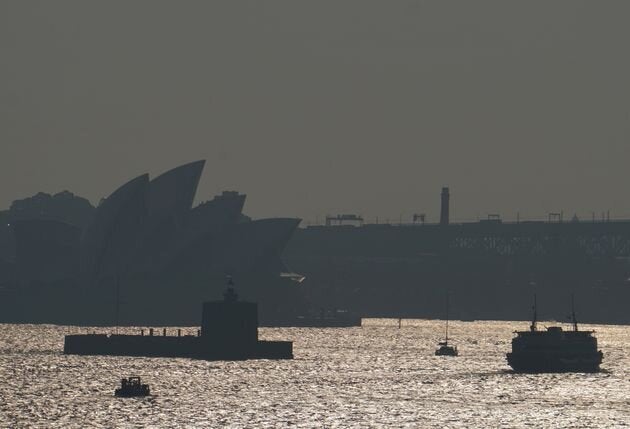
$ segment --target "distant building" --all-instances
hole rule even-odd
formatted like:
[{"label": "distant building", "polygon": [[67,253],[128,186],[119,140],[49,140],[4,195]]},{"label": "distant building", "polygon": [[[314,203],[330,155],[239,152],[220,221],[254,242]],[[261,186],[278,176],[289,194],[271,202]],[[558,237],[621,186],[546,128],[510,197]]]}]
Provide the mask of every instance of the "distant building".
[{"label": "distant building", "polygon": [[121,324],[198,324],[199,304],[221,292],[226,274],[234,276],[244,297],[259,301],[262,320],[281,311],[273,300],[292,292],[282,288],[290,283],[279,275],[286,270],[280,258],[281,252],[301,220],[289,218],[253,220],[241,213],[246,196],[234,191],[228,191],[195,207],[193,203],[205,161],[197,161],[177,167],[151,180],[147,174],[140,175],[121,186],[94,208],[87,201],[68,192],[53,195],[43,194],[14,202],[10,210],[2,214],[3,223],[0,227],[0,289],[5,291],[0,299],[0,321],[105,324],[112,324],[118,311]]}]

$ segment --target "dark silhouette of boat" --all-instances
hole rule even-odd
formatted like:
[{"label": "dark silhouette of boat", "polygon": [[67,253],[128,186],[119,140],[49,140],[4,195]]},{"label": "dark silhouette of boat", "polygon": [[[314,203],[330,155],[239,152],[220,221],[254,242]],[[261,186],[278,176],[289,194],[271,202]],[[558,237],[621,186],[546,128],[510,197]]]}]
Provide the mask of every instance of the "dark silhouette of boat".
[{"label": "dark silhouette of boat", "polygon": [[572,317],[573,331],[566,331],[558,326],[549,327],[544,331],[537,329],[537,314],[536,297],[534,297],[533,316],[529,331],[516,331],[517,336],[512,341],[512,352],[507,353],[507,361],[515,372],[534,373],[561,372],[598,372],[603,358],[603,353],[597,349],[597,339],[593,335],[594,331],[579,331],[574,309],[572,309]]},{"label": "dark silhouette of boat", "polygon": [[440,347],[435,351],[435,355],[438,356],[458,356],[458,351],[456,346],[449,345],[447,341],[443,341],[445,342],[439,342],[438,344]]},{"label": "dark silhouette of boat", "polygon": [[293,346],[291,341],[259,341],[258,336],[258,307],[256,303],[241,301],[235,291],[230,276],[223,300],[203,303],[201,328],[196,335],[181,335],[179,328],[176,336],[167,336],[165,327],[161,336],[153,335],[153,329],[149,329],[149,335],[145,337],[143,329],[140,335],[108,335],[104,334],[66,335],[64,342],[64,354],[163,357],[183,357],[210,360],[280,359],[293,359]]},{"label": "dark silhouette of boat", "polygon": [[142,397],[150,395],[150,389],[148,384],[142,384],[140,377],[129,377],[121,379],[121,387],[116,389],[114,394],[118,397]]},{"label": "dark silhouette of boat", "polygon": [[439,342],[438,345],[440,346],[435,352],[435,356],[458,356],[458,352],[457,347],[448,344],[448,328],[449,316],[448,312],[449,308],[449,299],[447,293],[446,304],[446,322],[445,339],[443,342]]}]

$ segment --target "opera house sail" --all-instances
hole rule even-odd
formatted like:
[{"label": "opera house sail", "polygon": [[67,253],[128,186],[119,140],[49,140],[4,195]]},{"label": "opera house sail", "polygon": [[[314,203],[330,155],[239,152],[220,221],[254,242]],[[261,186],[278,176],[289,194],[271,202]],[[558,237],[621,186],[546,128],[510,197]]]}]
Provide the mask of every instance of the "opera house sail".
[{"label": "opera house sail", "polygon": [[145,173],[124,184],[94,207],[86,200],[67,192],[54,195],[42,194],[14,203],[10,209],[0,212],[0,322],[84,324],[89,325],[188,325],[199,324],[199,303],[220,296],[226,274],[237,279],[241,296],[259,302],[260,322],[293,316],[296,308],[294,284],[281,276],[284,266],[281,257],[282,251],[299,223],[299,219],[287,218],[253,220],[242,214],[246,196],[231,190],[193,207],[197,189],[205,161],[196,161],[170,170],[151,180]]}]

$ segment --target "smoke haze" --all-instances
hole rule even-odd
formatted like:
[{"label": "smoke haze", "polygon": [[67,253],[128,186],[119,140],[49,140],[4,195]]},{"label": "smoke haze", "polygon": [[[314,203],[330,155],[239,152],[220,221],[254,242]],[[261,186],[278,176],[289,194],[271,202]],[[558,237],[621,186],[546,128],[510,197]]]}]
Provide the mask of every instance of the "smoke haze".
[{"label": "smoke haze", "polygon": [[362,213],[370,222],[375,217],[410,220],[412,213],[427,213],[427,221],[438,220],[440,188],[451,187],[451,219],[457,221],[499,212],[506,218],[544,217],[550,211],[587,217],[610,209],[612,216],[630,216],[628,160],[630,156],[630,57],[628,53],[630,3],[625,1],[531,1],[527,2],[483,1],[185,1],[19,1],[0,2],[0,208],[39,191],[56,192],[67,189],[95,203],[126,181],[146,171],[153,176],[189,160],[208,159],[198,192],[198,200],[208,199],[226,188],[249,194],[245,211],[252,216],[299,216],[308,221],[331,213]]}]

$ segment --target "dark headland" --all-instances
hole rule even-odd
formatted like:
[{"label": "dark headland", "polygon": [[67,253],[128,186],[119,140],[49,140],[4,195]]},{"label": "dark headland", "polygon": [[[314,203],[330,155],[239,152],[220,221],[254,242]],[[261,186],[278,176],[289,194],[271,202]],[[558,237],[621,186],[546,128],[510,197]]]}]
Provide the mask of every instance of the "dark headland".
[{"label": "dark headland", "polygon": [[545,219],[504,221],[497,213],[475,222],[461,223],[451,221],[451,190],[445,187],[433,202],[441,208],[437,224],[421,213],[393,222],[374,219],[373,223],[356,214],[328,215],[322,225],[307,224],[298,228],[300,219],[289,218],[251,219],[243,213],[246,196],[230,190],[194,207],[193,203],[205,161],[197,161],[177,167],[151,180],[145,173],[124,184],[94,207],[88,201],[67,191],[52,195],[42,193],[13,203],[9,210],[0,212],[0,322],[88,325],[191,326],[200,325],[199,304],[221,295],[220,286],[228,273],[238,280],[240,296],[259,304],[260,326],[351,326],[360,324],[360,317],[441,318],[445,290],[450,291],[453,304],[451,319],[528,320],[523,304],[536,292],[544,300],[548,318],[565,319],[567,297],[573,294],[585,305],[580,309],[581,319],[588,323],[630,323],[630,220],[611,220],[608,213],[586,219],[551,212]]}]

